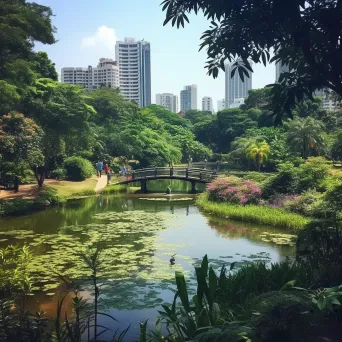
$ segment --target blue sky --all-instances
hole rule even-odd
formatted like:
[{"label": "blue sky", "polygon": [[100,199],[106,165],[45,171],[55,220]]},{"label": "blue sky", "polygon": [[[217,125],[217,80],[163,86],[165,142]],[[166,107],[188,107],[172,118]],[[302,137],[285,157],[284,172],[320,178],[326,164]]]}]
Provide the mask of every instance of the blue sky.
[{"label": "blue sky", "polygon": [[[152,94],[152,102],[155,103],[155,93],[170,92],[178,95],[184,85],[197,84],[198,88],[198,108],[200,108],[202,96],[212,96],[214,103],[214,109],[216,110],[218,100],[223,98],[225,88],[223,71],[216,80],[207,75],[204,67],[206,59],[205,51],[198,52],[201,33],[207,29],[210,24],[201,16],[190,15],[190,23],[183,29],[177,29],[170,26],[162,27],[165,15],[159,5],[162,0],[34,0],[37,2],[51,7],[55,15],[52,22],[58,30],[56,36],[58,41],[55,45],[49,46],[37,44],[36,49],[46,51],[56,66],[58,73],[62,67],[71,66],[80,66],[85,67],[89,65],[95,66],[101,57],[115,58],[115,41],[129,37],[148,40],[151,44]],[[255,65],[253,79],[253,88],[259,88],[274,82],[275,74],[274,65]]]}]

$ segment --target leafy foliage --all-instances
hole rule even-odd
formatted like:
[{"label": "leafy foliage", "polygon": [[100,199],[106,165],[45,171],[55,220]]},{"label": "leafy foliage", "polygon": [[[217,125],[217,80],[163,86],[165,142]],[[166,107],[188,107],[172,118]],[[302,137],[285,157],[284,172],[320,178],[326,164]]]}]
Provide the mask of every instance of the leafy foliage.
[{"label": "leafy foliage", "polygon": [[[206,67],[210,76],[217,77],[220,68],[224,70],[225,60],[235,61],[236,68],[232,73],[238,72],[241,78],[248,77],[248,71],[252,71],[249,59],[256,63],[262,62],[265,66],[268,62],[280,61],[289,67],[289,71],[282,74],[278,83],[271,87],[272,108],[279,123],[285,111],[292,117],[292,110],[296,102],[302,100],[306,96],[310,98],[315,90],[327,87],[334,91],[341,96],[342,90],[340,79],[342,71],[339,61],[341,57],[339,34],[341,27],[339,19],[341,12],[338,2],[328,3],[322,0],[313,2],[305,2],[297,0],[291,2],[270,0],[265,2],[261,5],[253,0],[222,2],[218,1],[180,0],[163,0],[163,9],[166,13],[165,25],[169,22],[174,26],[184,26],[185,21],[189,22],[188,14],[192,12],[201,13],[210,21],[210,28],[203,33],[200,48],[206,48],[208,59]],[[270,57],[273,49],[274,56]]]},{"label": "leafy foliage", "polygon": [[94,174],[94,168],[91,163],[87,160],[81,157],[70,157],[65,160],[64,167],[65,165],[66,175],[67,179],[75,181],[81,181],[89,177]]},{"label": "leafy foliage", "polygon": [[293,147],[294,151],[299,151],[303,159],[307,159],[312,153],[315,155],[319,155],[323,152],[325,147],[324,140],[322,133],[324,130],[324,126],[322,122],[316,120],[311,117],[301,119],[299,117],[288,123],[289,129],[288,140],[289,144]]}]

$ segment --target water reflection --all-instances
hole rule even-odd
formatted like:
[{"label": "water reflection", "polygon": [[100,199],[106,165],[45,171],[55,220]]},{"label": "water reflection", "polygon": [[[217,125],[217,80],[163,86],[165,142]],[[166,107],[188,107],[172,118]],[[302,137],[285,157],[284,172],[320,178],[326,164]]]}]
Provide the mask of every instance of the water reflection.
[{"label": "water reflection", "polygon": [[[92,297],[92,290],[84,279],[87,272],[78,255],[80,248],[86,248],[99,241],[105,244],[102,276],[104,284],[101,289],[101,310],[107,310],[122,322],[122,328],[132,323],[131,337],[136,335],[139,321],[149,317],[151,325],[156,317],[157,312],[154,308],[165,302],[172,301],[174,285],[174,270],[181,270],[187,273],[187,280],[193,292],[194,288],[193,266],[207,253],[211,264],[217,270],[224,265],[228,265],[232,262],[244,263],[259,260],[267,262],[278,261],[293,253],[295,248],[270,242],[265,242],[262,236],[265,231],[274,234],[281,233],[280,230],[205,216],[196,208],[191,197],[177,196],[158,196],[152,194],[146,197],[136,195],[119,197],[111,196],[102,196],[70,201],[67,206],[56,207],[30,215],[1,221],[1,237],[8,238],[2,245],[16,242],[29,244],[36,259],[32,268],[43,274],[43,279],[49,281],[48,265],[56,271],[65,273],[83,281],[84,295],[87,299]],[[45,310],[52,316],[56,311],[56,303],[59,296],[64,290],[63,286],[51,287],[46,291],[37,292],[35,296],[30,298],[29,306],[35,311]],[[71,297],[67,297],[65,309],[69,314]],[[170,265],[170,257],[177,253],[175,265]],[[54,295],[46,296],[47,292]]]}]

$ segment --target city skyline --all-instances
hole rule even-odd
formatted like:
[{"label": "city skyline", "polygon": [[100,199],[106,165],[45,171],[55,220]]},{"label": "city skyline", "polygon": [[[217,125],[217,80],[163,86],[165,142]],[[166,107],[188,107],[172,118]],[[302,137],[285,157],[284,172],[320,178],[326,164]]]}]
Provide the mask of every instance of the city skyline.
[{"label": "city skyline", "polygon": [[[252,89],[252,82],[253,80],[252,73],[248,70],[249,77],[245,76],[243,81],[242,81],[238,72],[236,72],[232,78],[231,75],[232,69],[234,66],[234,62],[225,64],[225,108],[235,108],[236,106],[235,102],[241,103],[241,99],[248,97],[248,91]],[[252,61],[249,61],[251,66],[253,66]]]},{"label": "city skyline", "polygon": [[188,111],[189,110],[197,110],[198,108],[197,86],[196,84],[195,84],[191,84],[193,85],[188,85],[184,86],[183,90],[180,91],[180,110],[184,112],[184,113]]},{"label": "city skyline", "polygon": [[179,111],[178,102],[178,96],[171,93],[157,93],[156,96],[156,105],[158,105],[162,106],[166,108],[172,112],[176,113]]},{"label": "city skyline", "polygon": [[[97,2],[86,0],[75,0],[67,2],[55,0],[36,0],[37,2],[51,7],[55,15],[52,19],[53,25],[57,27],[56,39],[57,43],[51,46],[39,44],[35,47],[35,51],[46,51],[54,63],[59,74],[62,67],[77,66],[87,68],[89,64],[95,66],[101,57],[115,59],[115,47],[116,41],[121,41],[126,37],[133,37],[139,40],[145,39],[151,43],[151,98],[154,103],[156,94],[166,92],[178,95],[183,86],[187,84],[198,84],[198,100],[205,96],[212,96],[215,110],[217,101],[225,97],[225,76],[222,70],[216,80],[207,75],[207,71],[204,67],[207,58],[205,50],[198,52],[201,34],[208,28],[209,22],[200,16],[189,15],[190,24],[181,29],[174,28],[169,25],[163,27],[165,13],[161,9],[159,0],[149,0],[133,3],[136,10],[132,11],[130,2],[118,2],[110,0],[103,0],[100,7]],[[260,64],[254,66],[253,83],[253,88],[259,88],[274,82],[275,74],[274,65],[264,66]],[[198,101],[197,107],[200,108],[200,101]]]}]

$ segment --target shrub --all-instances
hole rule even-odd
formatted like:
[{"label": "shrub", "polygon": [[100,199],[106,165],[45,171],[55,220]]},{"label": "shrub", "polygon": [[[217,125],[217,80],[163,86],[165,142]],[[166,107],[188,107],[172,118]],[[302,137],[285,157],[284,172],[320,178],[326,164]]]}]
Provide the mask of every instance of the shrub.
[{"label": "shrub", "polygon": [[224,178],[217,178],[207,186],[207,190],[209,195],[209,200],[218,201],[226,201],[235,204],[256,204],[259,202],[261,195],[261,190],[254,182],[236,177],[231,176]]},{"label": "shrub", "polygon": [[309,299],[299,292],[289,291],[275,291],[263,294],[256,299],[254,308],[258,314],[253,316],[252,321],[252,325],[254,326],[256,337],[265,342],[293,342],[308,341],[307,336],[308,329],[313,318],[313,306]]},{"label": "shrub", "polygon": [[264,173],[252,171],[250,172],[248,172],[243,178],[250,180],[259,184],[261,184],[260,185],[265,183],[275,176],[274,174],[268,173]]},{"label": "shrub", "polygon": [[287,193],[292,194],[296,194],[298,189],[299,179],[299,175],[298,168],[294,167],[293,163],[283,163],[285,164],[280,164],[278,170],[278,174],[274,177],[269,180],[265,185],[263,191],[265,197],[268,198],[276,193],[287,194]]},{"label": "shrub", "polygon": [[336,223],[336,222],[324,220],[316,220],[308,223],[304,230],[299,231],[296,248],[296,257],[299,262],[307,262],[312,268],[317,269],[325,267],[328,265],[342,265],[342,230]]},{"label": "shrub", "polygon": [[63,168],[60,168],[53,170],[50,175],[52,179],[53,178],[59,180],[64,179],[66,176],[66,170]]},{"label": "shrub", "polygon": [[90,177],[94,173],[94,169],[90,161],[81,157],[70,157],[65,160],[65,164],[64,164],[66,172],[66,175],[67,179],[74,181],[81,181],[85,179]]},{"label": "shrub", "polygon": [[305,163],[300,165],[298,169],[299,169],[299,182],[298,187],[299,185],[298,191],[301,192],[310,189],[317,188],[320,184],[328,175],[328,171],[330,167],[329,162],[325,158],[321,157],[309,157]]},{"label": "shrub", "polygon": [[334,187],[330,189],[326,192],[325,198],[330,208],[334,211],[342,211],[342,184],[339,184]]},{"label": "shrub", "polygon": [[318,214],[318,204],[321,204],[323,198],[323,194],[320,193],[315,190],[309,190],[300,196],[295,197],[291,200],[285,202],[285,208],[290,211],[293,212],[306,216],[321,216],[319,215]]},{"label": "shrub", "polygon": [[279,165],[278,171],[279,171],[277,175],[269,180],[264,187],[263,192],[264,196],[267,198],[277,193],[286,194],[292,194],[301,193],[309,189],[317,188],[328,175],[329,163],[324,157],[310,157],[306,162],[297,167],[296,167],[291,163],[286,163]]}]

